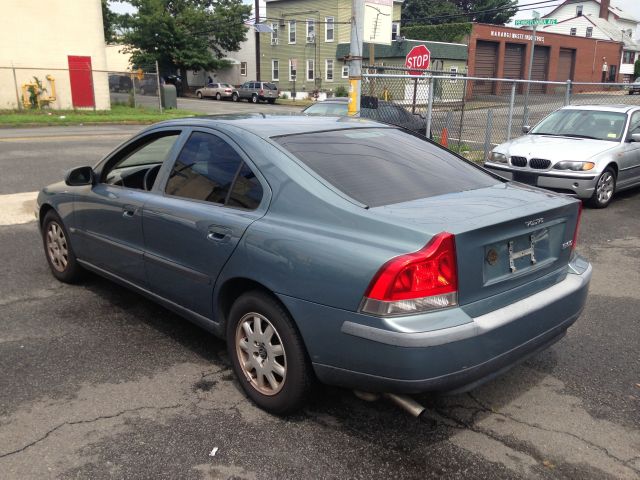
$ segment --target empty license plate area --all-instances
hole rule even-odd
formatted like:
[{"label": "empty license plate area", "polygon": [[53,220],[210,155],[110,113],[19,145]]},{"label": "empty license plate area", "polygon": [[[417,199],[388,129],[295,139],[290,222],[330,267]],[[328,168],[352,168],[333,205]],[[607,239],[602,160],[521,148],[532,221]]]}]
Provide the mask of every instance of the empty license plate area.
[{"label": "empty license plate area", "polygon": [[558,260],[562,246],[562,240],[564,235],[565,223],[562,222],[509,238],[484,246],[484,265],[483,269],[485,286],[510,279],[534,273]]},{"label": "empty license plate area", "polygon": [[527,172],[513,172],[513,180],[519,182],[533,186],[537,186],[538,180],[538,174]]}]

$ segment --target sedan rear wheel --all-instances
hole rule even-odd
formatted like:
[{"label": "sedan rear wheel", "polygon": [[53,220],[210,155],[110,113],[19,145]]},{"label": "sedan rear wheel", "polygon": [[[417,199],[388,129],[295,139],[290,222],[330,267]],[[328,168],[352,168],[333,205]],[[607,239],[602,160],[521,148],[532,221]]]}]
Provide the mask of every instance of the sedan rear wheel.
[{"label": "sedan rear wheel", "polygon": [[203,95],[202,96],[202,92],[198,91],[197,94],[198,99],[202,99]]},{"label": "sedan rear wheel", "polygon": [[277,300],[262,291],[253,291],[240,296],[232,306],[227,327],[227,340],[229,355],[232,361],[233,368],[244,391],[258,406],[272,413],[281,415],[293,412],[303,405],[312,387],[313,376],[304,346],[291,317]]},{"label": "sedan rear wheel", "polygon": [[234,92],[232,95],[232,101],[237,102],[239,99],[238,94]]},{"label": "sedan rear wheel", "polygon": [[592,207],[597,208],[603,208],[607,207],[611,200],[615,191],[616,179],[614,170],[609,166],[599,177],[593,194],[589,202]]},{"label": "sedan rear wheel", "polygon": [[221,99],[221,95],[218,91],[218,93],[216,93],[216,100],[220,101]]},{"label": "sedan rear wheel", "polygon": [[51,209],[45,216],[43,223],[42,232],[44,248],[46,257],[53,275],[59,280],[68,283],[75,283],[82,277],[82,269],[76,260],[74,252],[70,243],[68,234],[59,216]]}]

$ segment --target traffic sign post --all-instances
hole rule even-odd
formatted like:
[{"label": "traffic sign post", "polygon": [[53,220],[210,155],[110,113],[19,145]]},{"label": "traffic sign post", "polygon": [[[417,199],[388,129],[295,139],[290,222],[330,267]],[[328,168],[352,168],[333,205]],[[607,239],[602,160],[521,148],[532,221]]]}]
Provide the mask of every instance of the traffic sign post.
[{"label": "traffic sign post", "polygon": [[418,75],[422,74],[424,70],[428,69],[430,64],[430,58],[431,54],[428,48],[424,45],[417,45],[411,49],[411,50],[406,56],[405,63],[405,67],[409,69],[408,73],[411,75]]},{"label": "traffic sign post", "polygon": [[533,12],[534,18],[532,19],[533,25],[533,29],[531,41],[530,57],[529,62],[528,77],[528,81],[526,87],[525,100],[524,105],[523,126],[528,124],[529,110],[528,106],[528,102],[533,63],[535,46],[536,37],[538,22],[541,21],[539,12],[534,10]]}]

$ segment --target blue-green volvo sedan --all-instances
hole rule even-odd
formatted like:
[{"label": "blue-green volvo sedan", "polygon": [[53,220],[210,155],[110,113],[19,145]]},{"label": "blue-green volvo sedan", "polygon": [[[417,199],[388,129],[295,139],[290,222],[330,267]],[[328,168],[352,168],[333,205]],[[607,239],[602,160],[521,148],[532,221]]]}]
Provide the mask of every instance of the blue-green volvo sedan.
[{"label": "blue-green volvo sedan", "polygon": [[325,117],[253,115],[175,120],[152,125],[116,149],[95,166],[71,169],[63,182],[46,187],[39,193],[37,209],[47,261],[54,276],[65,282],[78,282],[88,270],[131,288],[225,339],[234,369],[245,392],[260,407],[281,415],[300,408],[316,380],[368,392],[405,393],[460,390],[473,387],[560,339],[584,307],[592,266],[575,253],[581,202],[562,195],[504,180],[414,133],[365,119]]}]

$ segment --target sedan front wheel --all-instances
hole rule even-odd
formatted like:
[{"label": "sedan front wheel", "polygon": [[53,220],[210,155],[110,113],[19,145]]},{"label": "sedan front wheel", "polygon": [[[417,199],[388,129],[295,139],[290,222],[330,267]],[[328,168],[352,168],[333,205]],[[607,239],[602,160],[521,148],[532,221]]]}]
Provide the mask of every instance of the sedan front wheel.
[{"label": "sedan front wheel", "polygon": [[597,208],[604,208],[608,206],[615,192],[616,178],[615,171],[609,166],[600,176],[597,181],[595,189],[593,194],[589,201],[590,206]]},{"label": "sedan front wheel", "polygon": [[59,280],[66,283],[74,283],[81,279],[83,271],[81,266],[77,262],[67,231],[59,215],[55,211],[51,210],[43,218],[42,230],[43,244],[46,257],[52,273]]}]

